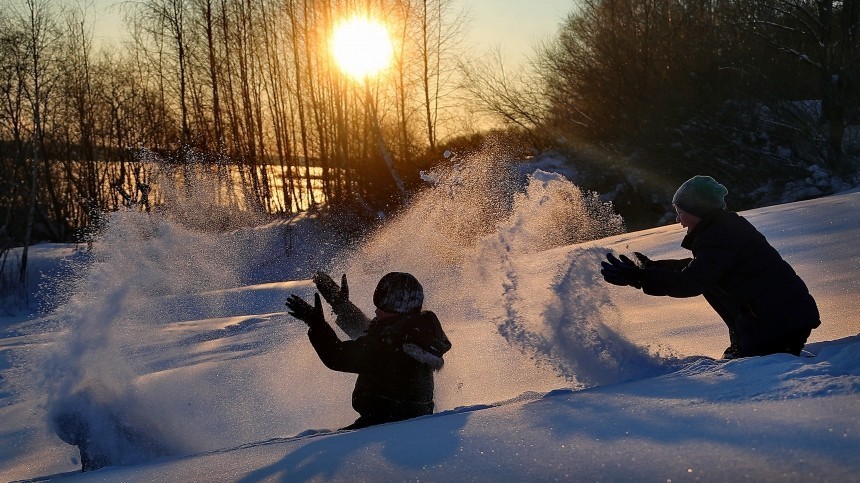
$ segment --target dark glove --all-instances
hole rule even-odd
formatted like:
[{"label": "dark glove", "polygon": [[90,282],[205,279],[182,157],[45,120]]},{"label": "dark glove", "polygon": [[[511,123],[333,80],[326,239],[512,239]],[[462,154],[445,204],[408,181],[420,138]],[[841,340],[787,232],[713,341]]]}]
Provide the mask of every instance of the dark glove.
[{"label": "dark glove", "polygon": [[328,303],[333,306],[342,304],[349,301],[349,292],[346,275],[343,274],[340,288],[328,274],[320,271],[314,274],[313,280],[319,292]]},{"label": "dark glove", "polygon": [[[649,268],[653,261],[643,254],[639,252],[632,252],[636,259],[636,264],[641,268]],[[627,258],[622,254],[621,259],[623,260]]]},{"label": "dark glove", "polygon": [[620,286],[632,286],[636,288],[641,288],[640,273],[641,269],[631,260],[627,257],[621,254],[621,259],[617,258],[612,254],[608,252],[607,257],[608,262],[601,262],[601,272],[606,282]]},{"label": "dark glove", "polygon": [[313,307],[297,295],[291,295],[288,299],[285,305],[288,307],[290,315],[304,322],[310,327],[325,322],[319,294],[315,293],[315,304]]}]

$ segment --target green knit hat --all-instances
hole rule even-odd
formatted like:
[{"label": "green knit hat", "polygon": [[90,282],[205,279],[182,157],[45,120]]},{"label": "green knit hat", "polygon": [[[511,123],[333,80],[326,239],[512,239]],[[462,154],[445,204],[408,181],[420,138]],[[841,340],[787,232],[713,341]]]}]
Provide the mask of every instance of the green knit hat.
[{"label": "green knit hat", "polygon": [[699,217],[703,217],[716,211],[724,209],[726,205],[724,198],[728,193],[727,188],[709,176],[705,176],[697,175],[683,183],[678,189],[673,197],[672,202],[678,209]]}]

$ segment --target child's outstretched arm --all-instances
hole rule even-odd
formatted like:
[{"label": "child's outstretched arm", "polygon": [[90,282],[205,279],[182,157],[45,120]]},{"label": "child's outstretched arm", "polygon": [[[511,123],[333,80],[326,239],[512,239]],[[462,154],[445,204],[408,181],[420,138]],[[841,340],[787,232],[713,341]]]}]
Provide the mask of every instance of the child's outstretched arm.
[{"label": "child's outstretched arm", "polygon": [[346,274],[343,275],[340,287],[327,273],[319,271],[314,275],[313,280],[318,290],[323,297],[331,306],[336,316],[335,324],[343,330],[351,339],[355,339],[364,334],[369,325],[370,319],[355,305],[349,299],[349,291]]}]

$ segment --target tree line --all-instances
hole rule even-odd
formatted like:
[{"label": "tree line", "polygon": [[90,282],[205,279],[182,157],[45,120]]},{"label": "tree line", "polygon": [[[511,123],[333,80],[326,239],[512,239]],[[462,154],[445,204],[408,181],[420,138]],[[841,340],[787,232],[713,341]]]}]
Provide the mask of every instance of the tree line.
[{"label": "tree line", "polygon": [[[447,0],[144,0],[122,3],[128,39],[122,46],[97,47],[94,43],[93,12],[86,7],[47,0],[5,0],[0,15],[0,236],[4,248],[37,240],[72,240],[99,221],[99,214],[135,202],[150,205],[153,159],[190,181],[195,170],[207,169],[228,185],[239,183],[244,205],[289,214],[299,206],[357,206],[369,213],[399,202],[415,175],[402,184],[398,172],[413,172],[425,166],[424,153],[437,147],[439,128],[451,103],[453,51],[462,23]],[[387,24],[395,49],[393,64],[384,75],[358,82],[338,72],[331,58],[327,44],[338,21],[352,15],[370,15]],[[238,174],[224,175],[228,166]]]},{"label": "tree line", "polygon": [[762,186],[779,190],[785,183],[810,177],[812,171],[824,171],[837,178],[857,181],[860,140],[856,126],[860,123],[860,0],[581,0],[563,22],[555,38],[539,49],[530,68],[516,75],[504,72],[501,61],[482,63],[467,72],[474,96],[482,99],[485,107],[532,137],[558,147],[560,138],[581,169],[585,185],[620,194],[615,203],[634,226],[653,225],[666,210],[667,197],[680,182],[695,174],[710,174],[730,185],[739,210],[764,202]]}]

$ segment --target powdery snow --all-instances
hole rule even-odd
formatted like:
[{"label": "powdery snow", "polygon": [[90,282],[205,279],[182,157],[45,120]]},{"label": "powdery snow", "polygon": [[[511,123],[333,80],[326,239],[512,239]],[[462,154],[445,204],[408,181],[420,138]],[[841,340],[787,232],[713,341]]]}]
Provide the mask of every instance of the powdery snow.
[{"label": "powdery snow", "polygon": [[[361,244],[340,252],[312,220],[241,230],[224,235],[202,234],[165,219],[131,212],[116,214],[91,252],[64,245],[38,245],[30,253],[35,266],[47,275],[37,299],[50,312],[32,316],[23,310],[0,319],[0,470],[3,480],[184,481],[425,480],[429,481],[620,480],[854,480],[860,469],[860,319],[855,303],[860,289],[858,192],[744,212],[803,276],[821,307],[823,326],[814,332],[806,349],[816,357],[772,356],[715,362],[728,343],[724,326],[703,300],[656,298],[602,282],[598,265],[606,251],[641,251],[654,258],[685,255],[678,245],[684,232],[676,225],[579,242],[596,228],[615,226],[610,213],[594,205],[569,203],[576,187],[544,172],[531,177],[532,184],[511,199],[488,191],[487,186],[513,189],[491,177],[459,172],[456,182],[423,193],[410,209]],[[311,274],[320,267],[349,277],[352,300],[368,312],[374,283],[387,271],[410,271],[425,285],[426,308],[436,311],[454,346],[436,380],[437,415],[349,432],[334,432],[357,417],[348,404],[355,376],[328,371],[318,360],[306,339],[304,325],[285,314],[283,303],[290,293],[312,296]],[[102,388],[107,412],[157,437],[170,454],[154,459],[128,457],[134,463],[81,474],[77,451],[50,431],[46,415],[71,404],[70,395],[81,386]]]}]

